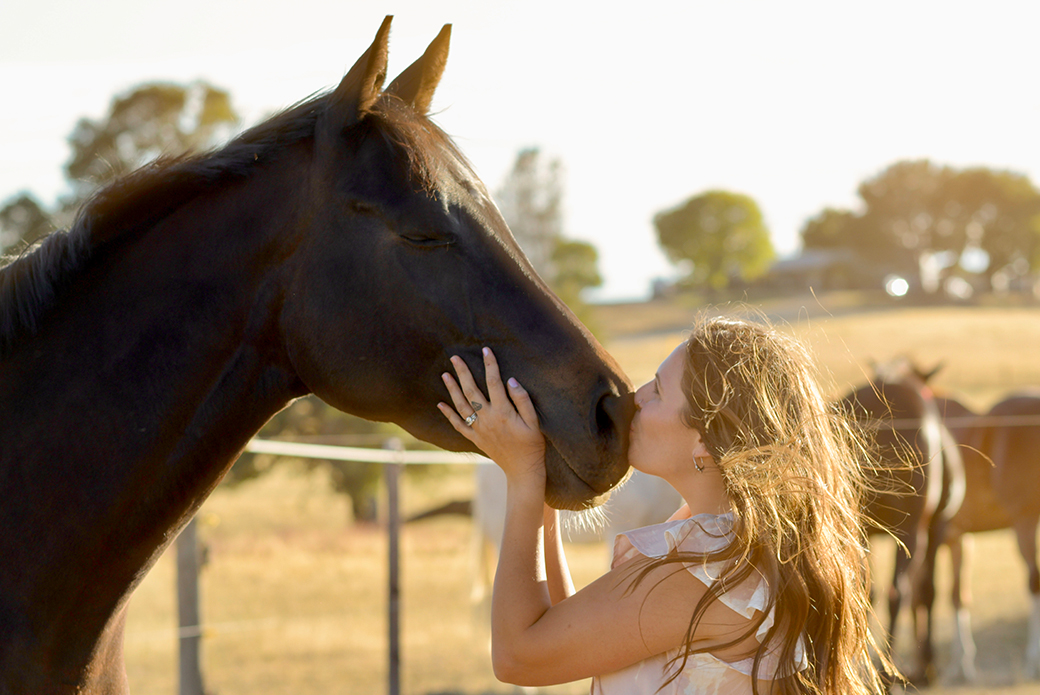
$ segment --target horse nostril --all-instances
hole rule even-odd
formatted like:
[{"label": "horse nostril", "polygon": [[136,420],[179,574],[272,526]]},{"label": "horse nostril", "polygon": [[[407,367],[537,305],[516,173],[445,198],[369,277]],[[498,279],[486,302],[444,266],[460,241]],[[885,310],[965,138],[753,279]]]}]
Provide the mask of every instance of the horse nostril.
[{"label": "horse nostril", "polygon": [[609,412],[606,401],[614,397],[608,396],[604,396],[600,398],[595,409],[595,416],[596,432],[601,434],[612,430],[614,426],[613,418]]},{"label": "horse nostril", "polygon": [[[623,432],[627,431],[627,422],[631,414],[630,411],[638,408],[631,397],[619,396],[608,391],[598,400],[595,410],[595,422],[596,432],[600,434]],[[630,403],[635,407],[627,407]]]}]

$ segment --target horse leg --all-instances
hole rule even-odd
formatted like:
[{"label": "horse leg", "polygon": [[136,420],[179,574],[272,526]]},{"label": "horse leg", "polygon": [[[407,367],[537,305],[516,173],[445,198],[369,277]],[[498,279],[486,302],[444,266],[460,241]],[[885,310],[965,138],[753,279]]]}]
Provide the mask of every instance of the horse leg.
[{"label": "horse leg", "polygon": [[897,556],[892,579],[888,594],[888,610],[887,643],[890,654],[894,654],[895,648],[895,636],[897,629],[898,617],[901,609],[903,596],[908,595],[910,588],[907,575],[907,570],[910,560],[901,549],[896,549]]},{"label": "horse leg", "polygon": [[912,603],[912,614],[917,650],[919,672],[917,678],[917,684],[927,684],[935,681],[936,675],[932,634],[933,628],[933,612],[935,596],[935,570],[937,554],[948,521],[935,514],[928,526],[924,553],[919,562],[913,575],[914,589]]},{"label": "horse leg", "polygon": [[1027,677],[1040,680],[1040,570],[1038,570],[1037,541],[1037,526],[1040,519],[1036,515],[1031,517],[1015,519],[1014,528],[1020,552],[1028,568],[1028,584],[1031,597],[1032,608],[1028,626],[1025,668]]},{"label": "horse leg", "polygon": [[951,597],[955,613],[955,629],[951,647],[952,676],[954,680],[973,682],[977,680],[975,661],[977,649],[972,636],[970,610],[972,601],[970,579],[970,572],[974,547],[974,538],[970,535],[956,535],[948,538],[946,542],[950,550],[952,581]]},{"label": "horse leg", "polygon": [[896,536],[897,542],[895,552],[895,559],[892,579],[888,594],[888,608],[887,647],[890,657],[895,662],[895,637],[897,632],[900,612],[902,608],[904,598],[912,600],[913,584],[912,579],[920,562],[917,556],[917,548],[922,544],[918,539],[918,532],[901,534]]}]

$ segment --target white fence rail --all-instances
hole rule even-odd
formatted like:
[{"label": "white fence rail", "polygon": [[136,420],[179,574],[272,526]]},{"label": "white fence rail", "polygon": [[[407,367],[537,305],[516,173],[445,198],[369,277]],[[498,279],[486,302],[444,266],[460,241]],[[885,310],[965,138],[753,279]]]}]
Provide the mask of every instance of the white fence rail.
[{"label": "white fence rail", "polygon": [[481,464],[492,463],[488,458],[476,454],[441,451],[410,451],[389,449],[386,445],[381,449],[339,446],[272,440],[252,439],[245,450],[252,453],[271,454],[290,457],[313,458],[318,459],[380,463],[423,464]]}]

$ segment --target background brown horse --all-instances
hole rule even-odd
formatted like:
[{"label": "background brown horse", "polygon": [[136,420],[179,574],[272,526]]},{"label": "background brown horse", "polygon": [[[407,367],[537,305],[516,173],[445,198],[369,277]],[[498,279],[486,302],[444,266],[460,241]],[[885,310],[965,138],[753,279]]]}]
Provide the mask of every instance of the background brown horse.
[{"label": "background brown horse", "polygon": [[985,415],[978,415],[953,398],[942,399],[940,407],[954,434],[962,445],[967,486],[964,502],[947,527],[944,541],[950,546],[953,578],[952,597],[957,619],[951,654],[952,677],[974,681],[977,677],[975,662],[976,649],[971,630],[970,612],[972,601],[970,584],[971,554],[970,534],[1013,527],[1020,553],[1027,567],[1027,587],[1032,599],[1032,611],[1028,623],[1024,666],[1027,677],[1040,678],[1040,572],[1038,562],[1036,533],[1040,517],[1040,391],[1012,395],[995,404]]},{"label": "background brown horse", "polygon": [[335,91],[308,100],[248,131],[217,152],[152,164],[97,194],[67,233],[58,233],[0,271],[0,650],[0,693],[122,693],[127,688],[122,656],[123,621],[131,592],[264,422],[293,399],[311,392],[348,413],[398,423],[417,436],[457,451],[471,446],[444,421],[435,405],[446,396],[440,377],[453,353],[465,357],[482,381],[481,346],[492,346],[506,375],[516,376],[533,395],[547,441],[547,500],[560,507],[583,507],[623,477],[632,400],[630,383],[587,331],[536,276],[465,157],[425,115],[448,56],[447,26],[421,57],[383,92],[390,18]]},{"label": "background brown horse", "polygon": [[868,494],[864,510],[870,522],[868,533],[888,533],[897,540],[893,576],[889,586],[887,639],[890,651],[901,609],[906,601],[913,601],[917,662],[907,676],[914,683],[928,683],[935,677],[934,651],[931,634],[936,553],[946,524],[959,507],[964,493],[963,468],[953,438],[942,422],[933,395],[925,382],[936,372],[922,373],[907,362],[901,361],[880,368],[872,381],[843,397],[841,407],[860,421],[873,437],[879,467],[867,472],[872,491]]}]

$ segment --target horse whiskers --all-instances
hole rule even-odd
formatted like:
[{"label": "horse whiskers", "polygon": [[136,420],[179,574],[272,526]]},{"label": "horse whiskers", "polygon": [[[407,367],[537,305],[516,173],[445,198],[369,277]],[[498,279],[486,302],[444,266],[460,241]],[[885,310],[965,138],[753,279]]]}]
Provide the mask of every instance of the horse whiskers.
[{"label": "horse whiskers", "polygon": [[599,534],[605,530],[608,520],[608,515],[604,505],[579,511],[565,511],[560,512],[561,526],[565,538],[581,534]]}]

